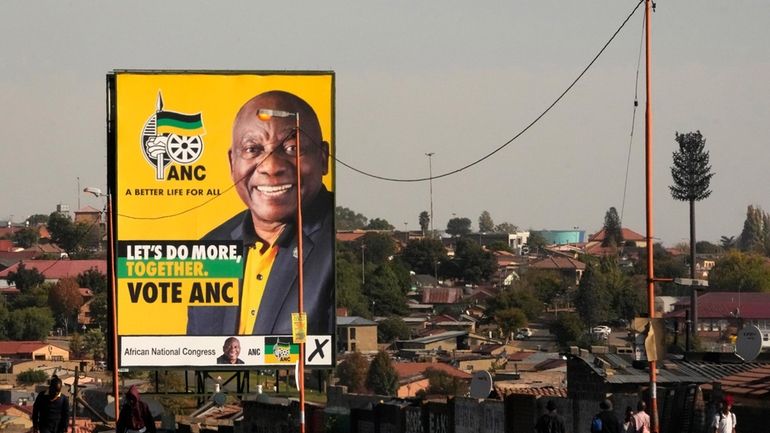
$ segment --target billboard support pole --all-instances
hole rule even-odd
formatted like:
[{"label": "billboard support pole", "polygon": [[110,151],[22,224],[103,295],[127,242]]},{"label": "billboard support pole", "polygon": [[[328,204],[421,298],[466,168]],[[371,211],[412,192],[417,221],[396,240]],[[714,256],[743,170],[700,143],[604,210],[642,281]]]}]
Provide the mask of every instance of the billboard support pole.
[{"label": "billboard support pole", "polygon": [[115,250],[112,217],[112,196],[108,191],[107,196],[107,214],[109,230],[109,238],[110,242],[109,251],[111,263],[110,271],[111,273],[111,293],[112,324],[113,366],[113,388],[114,398],[115,418],[116,424],[119,416],[119,371],[118,373],[119,356],[117,324],[117,319],[116,298],[117,294],[115,269],[116,265],[115,260]]},{"label": "billboard support pole", "polygon": [[[303,271],[304,266],[303,247],[302,199],[301,192],[301,155],[300,132],[300,113],[294,113],[296,124],[296,141],[297,149],[295,157],[296,159],[297,184],[296,192],[297,194],[297,225],[298,247],[298,311],[301,322],[304,308],[303,289],[304,278]],[[305,433],[305,398],[304,375],[305,348],[304,341],[299,342],[299,354],[297,378],[299,389],[299,397],[300,433]]]}]

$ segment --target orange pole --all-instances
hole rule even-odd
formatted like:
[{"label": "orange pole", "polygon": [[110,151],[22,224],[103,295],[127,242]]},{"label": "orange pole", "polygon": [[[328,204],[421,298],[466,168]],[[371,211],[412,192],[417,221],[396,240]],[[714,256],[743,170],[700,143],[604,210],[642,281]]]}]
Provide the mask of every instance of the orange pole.
[{"label": "orange pole", "polygon": [[[655,314],[655,299],[654,284],[655,286],[653,255],[654,250],[653,239],[653,204],[652,171],[653,158],[652,147],[652,128],[650,59],[651,37],[650,24],[652,0],[645,0],[645,23],[646,97],[645,126],[645,150],[646,162],[645,167],[646,189],[646,216],[647,234],[646,238],[647,246],[647,285],[649,318],[651,327]],[[655,360],[649,360],[650,391],[651,395],[650,410],[651,429],[653,433],[659,433],[656,383],[657,377]]]},{"label": "orange pole", "polygon": [[[297,216],[298,256],[298,312],[301,318],[304,310],[303,286],[304,280],[303,270],[304,266],[303,247],[302,197],[301,194],[301,158],[300,135],[300,115],[297,111],[295,114],[296,122],[296,144],[297,148],[296,153],[297,189]],[[304,378],[304,354],[305,350],[304,343],[300,342],[299,345],[298,379],[299,389],[300,433],[305,433],[305,401]]]},{"label": "orange pole", "polygon": [[115,256],[115,246],[112,209],[112,196],[109,192],[106,197],[107,199],[107,212],[109,232],[109,253],[110,257],[111,295],[112,324],[113,360],[113,389],[114,397],[115,421],[117,422],[119,414],[119,374],[118,372],[119,356],[117,322],[116,298],[117,294],[115,269],[116,267]]}]

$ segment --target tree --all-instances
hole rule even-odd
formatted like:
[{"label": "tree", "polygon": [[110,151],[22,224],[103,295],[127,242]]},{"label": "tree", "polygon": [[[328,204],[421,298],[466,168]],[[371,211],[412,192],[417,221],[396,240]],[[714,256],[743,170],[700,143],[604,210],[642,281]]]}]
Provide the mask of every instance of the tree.
[{"label": "tree", "polygon": [[77,276],[77,282],[80,287],[91,289],[94,294],[106,292],[107,288],[107,279],[105,274],[103,274],[95,268],[90,268]]},{"label": "tree", "polygon": [[11,311],[6,326],[8,337],[13,340],[31,340],[36,341],[43,340],[48,336],[54,325],[54,321],[52,313],[50,309],[46,307],[30,307]]},{"label": "tree", "polygon": [[369,301],[364,295],[362,290],[361,271],[360,263],[357,262],[351,263],[349,255],[338,254],[336,266],[336,290],[337,306],[347,308],[350,315],[360,316],[370,318],[371,314],[369,310]]},{"label": "tree", "polygon": [[546,240],[540,231],[529,229],[530,234],[528,238],[527,243],[531,253],[537,251],[541,251],[548,245]]},{"label": "tree", "polygon": [[70,340],[69,348],[71,355],[74,359],[82,359],[85,351],[84,344],[84,340],[80,333],[75,332],[71,335]]},{"label": "tree", "polygon": [[446,231],[449,234],[456,237],[462,236],[471,233],[471,220],[467,218],[453,218],[448,221]]},{"label": "tree", "polygon": [[18,265],[16,272],[12,271],[8,273],[7,281],[12,285],[13,285],[19,290],[23,292],[33,287],[40,285],[45,281],[45,277],[36,268],[27,269],[23,262]]},{"label": "tree", "polygon": [[430,223],[430,216],[428,212],[426,211],[422,211],[419,215],[419,223],[423,236],[425,236],[428,231]]},{"label": "tree", "polygon": [[574,313],[563,313],[558,315],[558,317],[551,327],[551,332],[556,338],[561,347],[568,347],[577,344],[581,339],[584,334],[585,325],[581,321],[579,316]]},{"label": "tree", "polygon": [[367,224],[367,218],[361,214],[357,213],[350,209],[345,207],[337,206],[335,209],[335,225],[337,230],[352,230],[364,228]]},{"label": "tree", "polygon": [[427,368],[424,373],[424,376],[428,378],[429,384],[425,390],[418,391],[418,397],[423,397],[426,395],[441,395],[448,396],[463,395],[467,393],[468,389],[468,384],[463,380],[453,376],[442,370],[431,368]]},{"label": "tree", "polygon": [[479,228],[479,232],[490,232],[494,231],[495,225],[491,216],[488,211],[484,210],[480,215],[478,220]]},{"label": "tree", "polygon": [[375,356],[369,367],[366,379],[366,387],[378,395],[386,395],[391,396],[396,394],[398,387],[398,375],[387,352],[380,350]]},{"label": "tree", "polygon": [[365,229],[372,230],[394,230],[394,226],[390,224],[387,220],[379,218],[372,218],[369,222]]},{"label": "tree", "polygon": [[63,278],[54,285],[49,293],[49,297],[48,301],[50,306],[54,313],[60,317],[66,329],[69,329],[70,322],[75,325],[76,320],[71,322],[73,315],[77,317],[78,310],[83,304],[83,298],[80,292],[78,282],[73,278]]},{"label": "tree", "polygon": [[506,233],[510,234],[515,233],[518,231],[518,227],[515,225],[508,222],[504,222],[495,226],[493,231],[499,233]]},{"label": "tree", "polygon": [[597,265],[593,263],[588,263],[575,295],[575,308],[583,323],[591,326],[605,320],[609,317],[609,311],[611,307],[609,294],[605,292],[600,280],[599,270]]},{"label": "tree", "polygon": [[92,355],[94,359],[99,360],[103,359],[106,352],[106,341],[104,332],[98,329],[89,329],[83,337],[83,346],[84,350]]},{"label": "tree", "polygon": [[512,307],[501,310],[495,311],[494,318],[495,322],[500,328],[507,341],[517,328],[520,328],[528,323],[527,316],[521,309]]},{"label": "tree", "polygon": [[738,240],[738,247],[741,251],[748,252],[752,252],[758,254],[766,254],[768,251],[768,243],[770,240],[770,216],[759,207],[749,205],[747,209],[747,214],[741,234]]},{"label": "tree", "polygon": [[59,212],[54,212],[49,217],[47,226],[50,233],[52,242],[58,245],[68,253],[72,257],[88,256],[88,248],[95,249],[100,241],[100,227],[96,224],[75,223],[66,215]]},{"label": "tree", "polygon": [[48,380],[48,375],[45,371],[29,369],[22,372],[17,375],[17,380],[18,384],[27,386],[37,384],[43,383]]},{"label": "tree", "polygon": [[736,247],[737,242],[736,241],[735,236],[727,236],[723,235],[720,239],[720,246],[721,246],[723,250],[728,250]]},{"label": "tree", "polygon": [[377,328],[378,336],[379,343],[391,343],[396,340],[405,340],[411,338],[411,330],[401,317],[395,316],[391,316],[379,322]]},{"label": "tree", "polygon": [[89,306],[90,308],[90,314],[92,323],[96,325],[100,330],[106,331],[108,328],[109,310],[107,292],[101,292],[94,295]]},{"label": "tree", "polygon": [[770,266],[763,257],[756,254],[743,252],[735,250],[731,250],[716,262],[714,267],[709,274],[709,289],[715,291],[760,292],[770,292]]},{"label": "tree", "polygon": [[39,224],[47,224],[49,216],[48,215],[40,214],[32,214],[27,220],[28,223],[30,227],[34,227],[38,225]]},{"label": "tree", "polygon": [[338,385],[348,386],[348,391],[352,393],[366,393],[365,382],[369,364],[366,359],[361,353],[356,351],[346,355],[336,368],[336,375],[338,379]]},{"label": "tree", "polygon": [[604,238],[601,243],[603,247],[613,246],[618,247],[622,245],[623,241],[621,222],[615,207],[610,207],[605,215],[603,228],[604,232]]},{"label": "tree", "polygon": [[38,231],[30,227],[26,227],[12,234],[12,239],[14,243],[18,246],[22,248],[28,248],[38,243],[39,237]]},{"label": "tree", "polygon": [[522,278],[524,284],[529,284],[532,288],[533,292],[539,300],[545,304],[551,304],[556,300],[566,294],[568,286],[561,274],[555,271],[541,270],[532,269],[524,274]]},{"label": "tree", "polygon": [[376,267],[368,276],[363,289],[366,294],[368,299],[372,302],[371,310],[374,315],[383,316],[397,315],[402,316],[407,314],[406,297],[406,288],[402,288],[399,283],[399,279],[394,270],[389,264],[383,264]]},{"label": "tree", "polygon": [[462,279],[465,283],[474,284],[489,280],[495,273],[497,269],[497,263],[492,253],[488,251],[484,251],[479,244],[470,239],[464,238],[457,240],[455,247],[455,255],[452,262],[455,266],[456,277]]},{"label": "tree", "polygon": [[436,271],[438,263],[446,263],[448,259],[445,248],[440,240],[436,239],[423,238],[418,240],[411,240],[404,249],[402,253],[402,258],[411,268],[411,270],[418,274],[422,274],[433,275]]},{"label": "tree", "polygon": [[[365,246],[364,258],[367,263],[382,264],[390,260],[395,253],[396,248],[394,238],[387,234],[371,232],[365,234],[362,238],[363,245]],[[360,256],[360,251],[358,251]]]},{"label": "tree", "polygon": [[679,150],[673,152],[673,163],[671,171],[674,184],[670,186],[672,197],[676,200],[689,202],[690,230],[690,278],[695,278],[696,259],[695,202],[703,200],[709,197],[711,193],[710,186],[710,181],[713,176],[709,162],[709,152],[705,150],[705,140],[700,131],[682,134],[675,132],[675,139],[679,146]]}]

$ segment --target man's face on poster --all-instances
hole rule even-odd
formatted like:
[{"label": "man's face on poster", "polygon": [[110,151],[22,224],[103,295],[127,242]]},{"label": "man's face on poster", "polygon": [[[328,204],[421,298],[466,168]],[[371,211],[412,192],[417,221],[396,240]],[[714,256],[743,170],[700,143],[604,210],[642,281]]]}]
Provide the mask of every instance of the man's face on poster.
[{"label": "man's face on poster", "polygon": [[223,348],[223,352],[229,363],[234,364],[236,363],[240,354],[240,343],[238,339],[232,338],[228,338],[225,342]]},{"label": "man's face on poster", "polygon": [[328,172],[328,146],[322,139],[320,127],[314,113],[296,102],[293,95],[278,92],[260,95],[247,102],[237,116],[233,129],[233,142],[229,153],[231,174],[240,198],[249,207],[255,227],[272,227],[278,224],[283,224],[293,219],[297,208],[297,168],[296,164],[297,144],[296,117],[281,117],[259,118],[258,113],[261,109],[286,111],[300,114],[301,184],[303,203],[309,203],[321,189],[323,176]]}]

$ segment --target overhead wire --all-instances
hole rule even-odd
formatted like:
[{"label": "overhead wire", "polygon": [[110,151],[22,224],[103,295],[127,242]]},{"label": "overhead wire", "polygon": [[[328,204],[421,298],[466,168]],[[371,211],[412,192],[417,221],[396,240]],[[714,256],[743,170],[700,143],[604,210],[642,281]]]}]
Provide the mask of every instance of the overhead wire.
[{"label": "overhead wire", "polygon": [[[644,40],[644,32],[645,31],[641,31],[640,42],[638,56],[638,60],[635,79],[633,111],[630,134],[627,161],[623,194],[620,217],[621,227],[623,219],[628,184],[628,180],[630,168],[630,163],[635,127],[636,117],[638,105],[639,74],[640,72]],[[644,30],[644,27],[646,23],[646,17],[644,17],[642,23],[642,30]]]},{"label": "overhead wire", "polygon": [[[532,121],[510,139],[490,152],[474,161],[456,169],[443,173],[427,177],[411,178],[399,178],[377,175],[355,167],[338,158],[334,149],[330,155],[332,159],[347,168],[362,175],[383,181],[409,183],[428,181],[447,177],[464,171],[488,159],[508,146],[535,125],[563,99],[582,78],[605,51],[639,8],[645,0],[639,0],[637,4],[587,65],[556,99]],[[179,216],[190,212],[204,206],[220,197],[225,193],[234,188],[243,178],[235,181],[222,193],[187,209],[168,215],[143,217],[119,213],[117,215],[124,218],[138,220],[156,220]],[[310,141],[318,145],[314,140]]]}]

